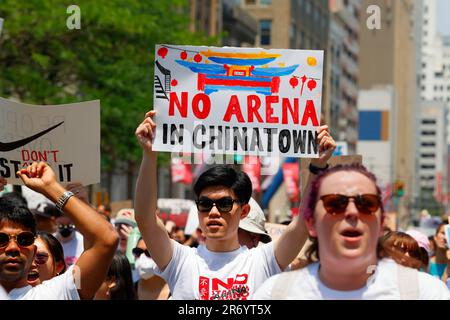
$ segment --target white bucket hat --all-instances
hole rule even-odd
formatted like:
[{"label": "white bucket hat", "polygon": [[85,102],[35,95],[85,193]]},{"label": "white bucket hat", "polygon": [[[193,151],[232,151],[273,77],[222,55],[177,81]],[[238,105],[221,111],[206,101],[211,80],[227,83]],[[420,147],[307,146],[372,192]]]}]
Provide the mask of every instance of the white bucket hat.
[{"label": "white bucket hat", "polygon": [[254,233],[261,235],[261,242],[266,243],[273,241],[265,228],[265,223],[266,221],[264,213],[262,209],[256,201],[252,197],[249,202],[250,208],[250,212],[245,218],[240,220],[239,227],[240,228],[246,231]]}]

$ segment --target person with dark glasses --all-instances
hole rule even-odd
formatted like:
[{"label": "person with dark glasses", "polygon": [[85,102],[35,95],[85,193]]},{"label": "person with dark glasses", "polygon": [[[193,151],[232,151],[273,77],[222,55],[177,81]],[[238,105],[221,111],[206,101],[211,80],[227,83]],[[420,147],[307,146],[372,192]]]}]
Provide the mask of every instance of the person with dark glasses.
[{"label": "person with dark glasses", "polygon": [[358,299],[382,299],[387,300],[410,299],[450,299],[450,293],[444,284],[429,275],[398,264],[393,259],[383,258],[383,248],[378,245],[379,238],[383,233],[384,209],[381,199],[381,191],[376,182],[376,177],[360,164],[338,165],[318,174],[312,182],[310,191],[307,195],[303,215],[312,244],[308,248],[306,254],[310,264],[302,269],[274,276],[267,280],[255,294],[254,299],[298,299],[302,300],[339,299],[353,300]]},{"label": "person with dark glasses", "polygon": [[[136,130],[137,139],[143,150],[143,156],[136,187],[135,200],[135,218],[150,253],[157,266],[154,272],[168,282],[173,299],[193,300],[250,299],[256,290],[267,278],[284,270],[299,253],[307,237],[306,229],[301,219],[296,218],[277,240],[251,249],[239,243],[238,231],[240,220],[245,218],[249,213],[250,209],[249,201],[252,194],[252,184],[247,174],[231,166],[217,165],[202,173],[194,184],[194,190],[198,212],[199,226],[205,238],[205,243],[195,248],[184,246],[169,238],[163,224],[157,217],[157,153],[152,150],[152,142],[156,128],[154,120],[155,111],[149,111]],[[313,167],[320,171],[326,167],[336,145],[333,139],[329,134],[327,126],[320,126],[318,130],[319,157],[311,160]]]},{"label": "person with dark glasses", "polygon": [[[0,283],[8,293],[10,299],[17,300],[67,300],[92,299],[103,281],[111,262],[118,243],[118,235],[109,223],[99,216],[97,212],[87,204],[75,197],[57,182],[55,174],[48,164],[35,162],[26,168],[22,169],[16,173],[22,180],[26,186],[39,193],[56,203],[57,208],[70,218],[90,244],[74,265],[65,272],[33,287],[28,282],[30,270],[33,263],[43,266],[51,259],[49,252],[39,251],[35,243],[36,239],[36,222],[30,210],[13,201],[9,201],[0,197]],[[53,272],[61,273],[62,269],[57,266]]]},{"label": "person with dark glasses", "polygon": [[28,276],[28,282],[31,286],[35,286],[53,278],[65,272],[67,267],[65,262],[63,248],[60,242],[52,234],[45,232],[38,232],[34,243],[36,246],[36,253],[35,258]]}]

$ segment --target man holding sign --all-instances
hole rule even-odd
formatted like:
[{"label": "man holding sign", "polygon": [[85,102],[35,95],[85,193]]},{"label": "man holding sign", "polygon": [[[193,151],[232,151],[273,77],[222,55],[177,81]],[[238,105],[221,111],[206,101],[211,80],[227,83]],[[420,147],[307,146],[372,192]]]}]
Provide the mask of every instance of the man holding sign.
[{"label": "man holding sign", "polygon": [[[44,195],[49,199],[56,203],[57,208],[71,218],[77,228],[90,244],[81,255],[74,266],[70,267],[66,272],[34,287],[28,286],[27,277],[37,251],[34,243],[36,236],[36,223],[29,209],[0,197],[0,285],[3,286],[12,300],[67,300],[92,299],[104,280],[118,244],[118,236],[112,226],[87,204],[76,197],[57,182],[55,173],[48,164],[35,162],[26,168],[22,169],[16,173],[27,187]],[[0,192],[3,188],[6,179],[0,178]]]},{"label": "man holding sign", "polygon": [[269,50],[246,48],[228,48],[158,45],[156,49],[154,84],[154,103],[157,114],[155,119],[158,124],[154,145],[157,151],[232,154],[256,156],[317,157],[317,135],[322,95],[323,51],[303,50]]},{"label": "man holding sign", "polygon": [[[167,281],[174,299],[249,299],[260,285],[269,277],[284,270],[297,255],[307,238],[306,228],[300,218],[295,218],[278,240],[250,250],[239,245],[238,236],[239,221],[247,216],[250,210],[249,201],[252,191],[251,181],[246,174],[227,166],[216,166],[203,173],[195,183],[194,190],[196,194],[200,228],[206,236],[205,244],[195,248],[185,247],[170,239],[161,220],[157,219],[157,154],[153,149],[153,142],[157,128],[154,119],[156,111],[151,111],[146,114],[144,121],[137,128],[136,135],[143,150],[143,157],[137,182],[135,198],[135,217],[144,240],[151,255],[159,268],[155,272]],[[319,128],[317,143],[321,152],[319,158],[312,159],[312,165],[324,169],[335,148],[335,142],[329,134],[327,125]]]}]

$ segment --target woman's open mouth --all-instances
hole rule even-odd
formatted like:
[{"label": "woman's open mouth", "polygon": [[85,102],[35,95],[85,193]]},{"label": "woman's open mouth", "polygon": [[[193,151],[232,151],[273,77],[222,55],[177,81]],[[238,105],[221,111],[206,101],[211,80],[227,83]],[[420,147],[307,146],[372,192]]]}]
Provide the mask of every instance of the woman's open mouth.
[{"label": "woman's open mouth", "polygon": [[361,240],[363,233],[360,231],[356,229],[347,229],[342,232],[341,233],[341,234],[344,238],[347,241],[352,242]]},{"label": "woman's open mouth", "polygon": [[33,270],[34,271],[30,271],[28,274],[27,280],[29,283],[33,283],[37,281],[38,279],[39,281],[39,273],[37,271]]}]

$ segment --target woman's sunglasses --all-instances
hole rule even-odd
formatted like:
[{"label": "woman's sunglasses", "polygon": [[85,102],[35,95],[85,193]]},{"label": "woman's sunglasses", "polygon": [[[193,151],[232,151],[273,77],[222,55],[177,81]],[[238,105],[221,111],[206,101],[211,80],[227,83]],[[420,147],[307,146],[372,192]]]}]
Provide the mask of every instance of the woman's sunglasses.
[{"label": "woman's sunglasses", "polygon": [[227,213],[231,211],[235,202],[238,203],[240,202],[229,197],[225,197],[215,200],[210,199],[206,197],[201,197],[200,199],[196,201],[197,208],[199,212],[208,212],[213,208],[211,207],[216,206],[217,210],[221,213]]},{"label": "woman's sunglasses", "polygon": [[133,249],[132,252],[135,257],[138,258],[139,258],[144,252],[146,256],[150,258],[151,256],[147,249],[145,250],[141,248],[136,247],[136,248]]},{"label": "woman's sunglasses", "polygon": [[49,254],[45,252],[38,252],[36,255],[35,259],[35,263],[38,265],[42,265],[46,263],[47,262],[49,258]]},{"label": "woman's sunglasses", "polygon": [[11,235],[7,233],[0,232],[0,247],[6,247],[12,239],[16,239],[15,240],[19,246],[23,247],[27,247],[33,244],[34,244],[35,239],[35,235],[31,232],[27,231],[23,231],[16,235]]},{"label": "woman's sunglasses", "polygon": [[330,194],[328,195],[324,195],[320,197],[323,203],[325,209],[328,214],[340,214],[345,213],[347,207],[350,199],[354,199],[354,202],[356,207],[361,214],[371,215],[375,212],[380,208],[381,201],[379,196],[375,194],[365,194],[353,196],[349,196],[338,194]]}]

